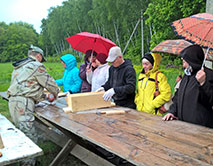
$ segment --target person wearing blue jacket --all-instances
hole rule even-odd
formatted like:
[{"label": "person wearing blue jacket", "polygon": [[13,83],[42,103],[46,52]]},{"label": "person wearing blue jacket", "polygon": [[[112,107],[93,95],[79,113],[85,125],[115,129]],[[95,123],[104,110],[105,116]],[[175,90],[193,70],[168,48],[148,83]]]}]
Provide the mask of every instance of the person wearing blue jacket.
[{"label": "person wearing blue jacket", "polygon": [[69,54],[66,54],[60,58],[61,62],[65,69],[64,73],[63,78],[56,80],[57,85],[59,86],[63,86],[64,90],[64,92],[75,93],[81,92],[80,91],[82,81],[80,77],[79,76],[79,69],[77,67],[77,63],[76,59],[73,55]]}]

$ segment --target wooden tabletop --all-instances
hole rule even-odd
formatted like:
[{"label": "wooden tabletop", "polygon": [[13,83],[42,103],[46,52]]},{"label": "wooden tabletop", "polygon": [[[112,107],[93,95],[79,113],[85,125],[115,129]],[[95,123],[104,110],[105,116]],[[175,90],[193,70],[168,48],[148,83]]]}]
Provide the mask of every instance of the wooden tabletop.
[{"label": "wooden tabletop", "polygon": [[[208,165],[213,165],[213,129],[208,128],[180,121],[175,121],[163,122],[160,117],[145,113],[132,110],[127,113],[114,115],[100,114],[101,115],[96,114],[97,110],[86,111],[66,114],[62,109],[64,103],[58,102],[56,105],[49,105],[36,108],[36,112],[38,115],[51,122],[86,140],[91,142],[123,158],[136,165],[179,165],[183,166]],[[119,109],[130,110],[127,108],[116,107],[112,108],[108,108],[105,110]]]}]

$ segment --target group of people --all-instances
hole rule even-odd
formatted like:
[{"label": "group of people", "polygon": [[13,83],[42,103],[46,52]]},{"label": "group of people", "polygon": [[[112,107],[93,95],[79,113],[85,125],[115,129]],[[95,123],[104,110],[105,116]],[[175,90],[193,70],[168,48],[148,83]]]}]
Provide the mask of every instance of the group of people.
[{"label": "group of people", "polygon": [[[65,92],[69,93],[105,91],[103,98],[105,101],[112,100],[116,105],[136,109],[144,112],[165,116],[161,119],[165,121],[176,119],[213,128],[213,72],[212,70],[202,66],[204,59],[204,54],[202,48],[197,45],[192,45],[182,50],[181,55],[184,69],[184,76],[180,81],[177,89],[173,97],[170,86],[166,77],[159,69],[161,57],[159,53],[147,53],[142,59],[142,69],[137,82],[136,77],[136,73],[130,60],[124,59],[120,47],[115,46],[110,49],[108,55],[101,53],[97,54],[94,50],[89,50],[85,53],[84,62],[80,67],[80,71],[77,67],[76,58],[70,54],[65,55],[60,58],[61,62],[65,69],[63,77],[55,81],[47,72],[44,66],[41,62],[45,61],[43,50],[37,47],[33,46],[28,50],[28,57],[13,63],[14,69],[12,76],[11,84],[7,92],[9,99],[9,108],[12,119],[17,126],[36,142],[33,132],[34,128],[33,123],[34,119],[33,115],[35,104],[44,99],[51,101],[57,98],[60,88],[57,86],[63,86]],[[159,111],[163,105],[171,100],[171,97],[173,102],[169,109],[164,112]],[[53,95],[44,95],[43,89],[45,88]],[[111,63],[110,67],[107,62]],[[136,81],[137,83],[137,92],[136,89]]]}]

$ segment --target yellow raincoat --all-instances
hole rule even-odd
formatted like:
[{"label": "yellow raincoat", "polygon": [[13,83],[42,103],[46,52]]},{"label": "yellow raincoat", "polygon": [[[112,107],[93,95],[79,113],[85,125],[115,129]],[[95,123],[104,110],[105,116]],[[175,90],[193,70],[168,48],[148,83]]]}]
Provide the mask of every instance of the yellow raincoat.
[{"label": "yellow raincoat", "polygon": [[[137,93],[135,98],[135,102],[138,111],[141,111],[153,114],[155,114],[155,109],[158,108],[164,104],[164,103],[169,101],[171,96],[171,89],[166,77],[163,73],[159,72],[157,76],[159,91],[160,91],[160,95],[155,98],[154,97],[154,93],[156,89],[155,82],[155,77],[159,67],[161,58],[160,54],[156,53],[152,53],[152,54],[154,61],[154,65],[152,69],[150,70],[149,70],[145,75],[144,70],[140,73],[138,80],[138,88]],[[159,112],[158,110],[158,115],[162,115]]]}]

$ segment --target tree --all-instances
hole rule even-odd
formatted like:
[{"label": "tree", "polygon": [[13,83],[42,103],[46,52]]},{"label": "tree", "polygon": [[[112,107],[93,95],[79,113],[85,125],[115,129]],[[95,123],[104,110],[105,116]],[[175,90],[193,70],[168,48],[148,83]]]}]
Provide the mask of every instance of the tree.
[{"label": "tree", "polygon": [[26,57],[29,46],[30,48],[30,44],[38,45],[38,35],[32,25],[25,23],[21,22],[17,22],[15,23],[10,23],[9,26],[5,25],[4,23],[0,24],[0,30],[5,32],[3,33],[5,34],[0,35],[0,37],[3,37],[4,39],[0,46],[0,56],[1,62],[4,62],[15,61],[24,57]]}]

